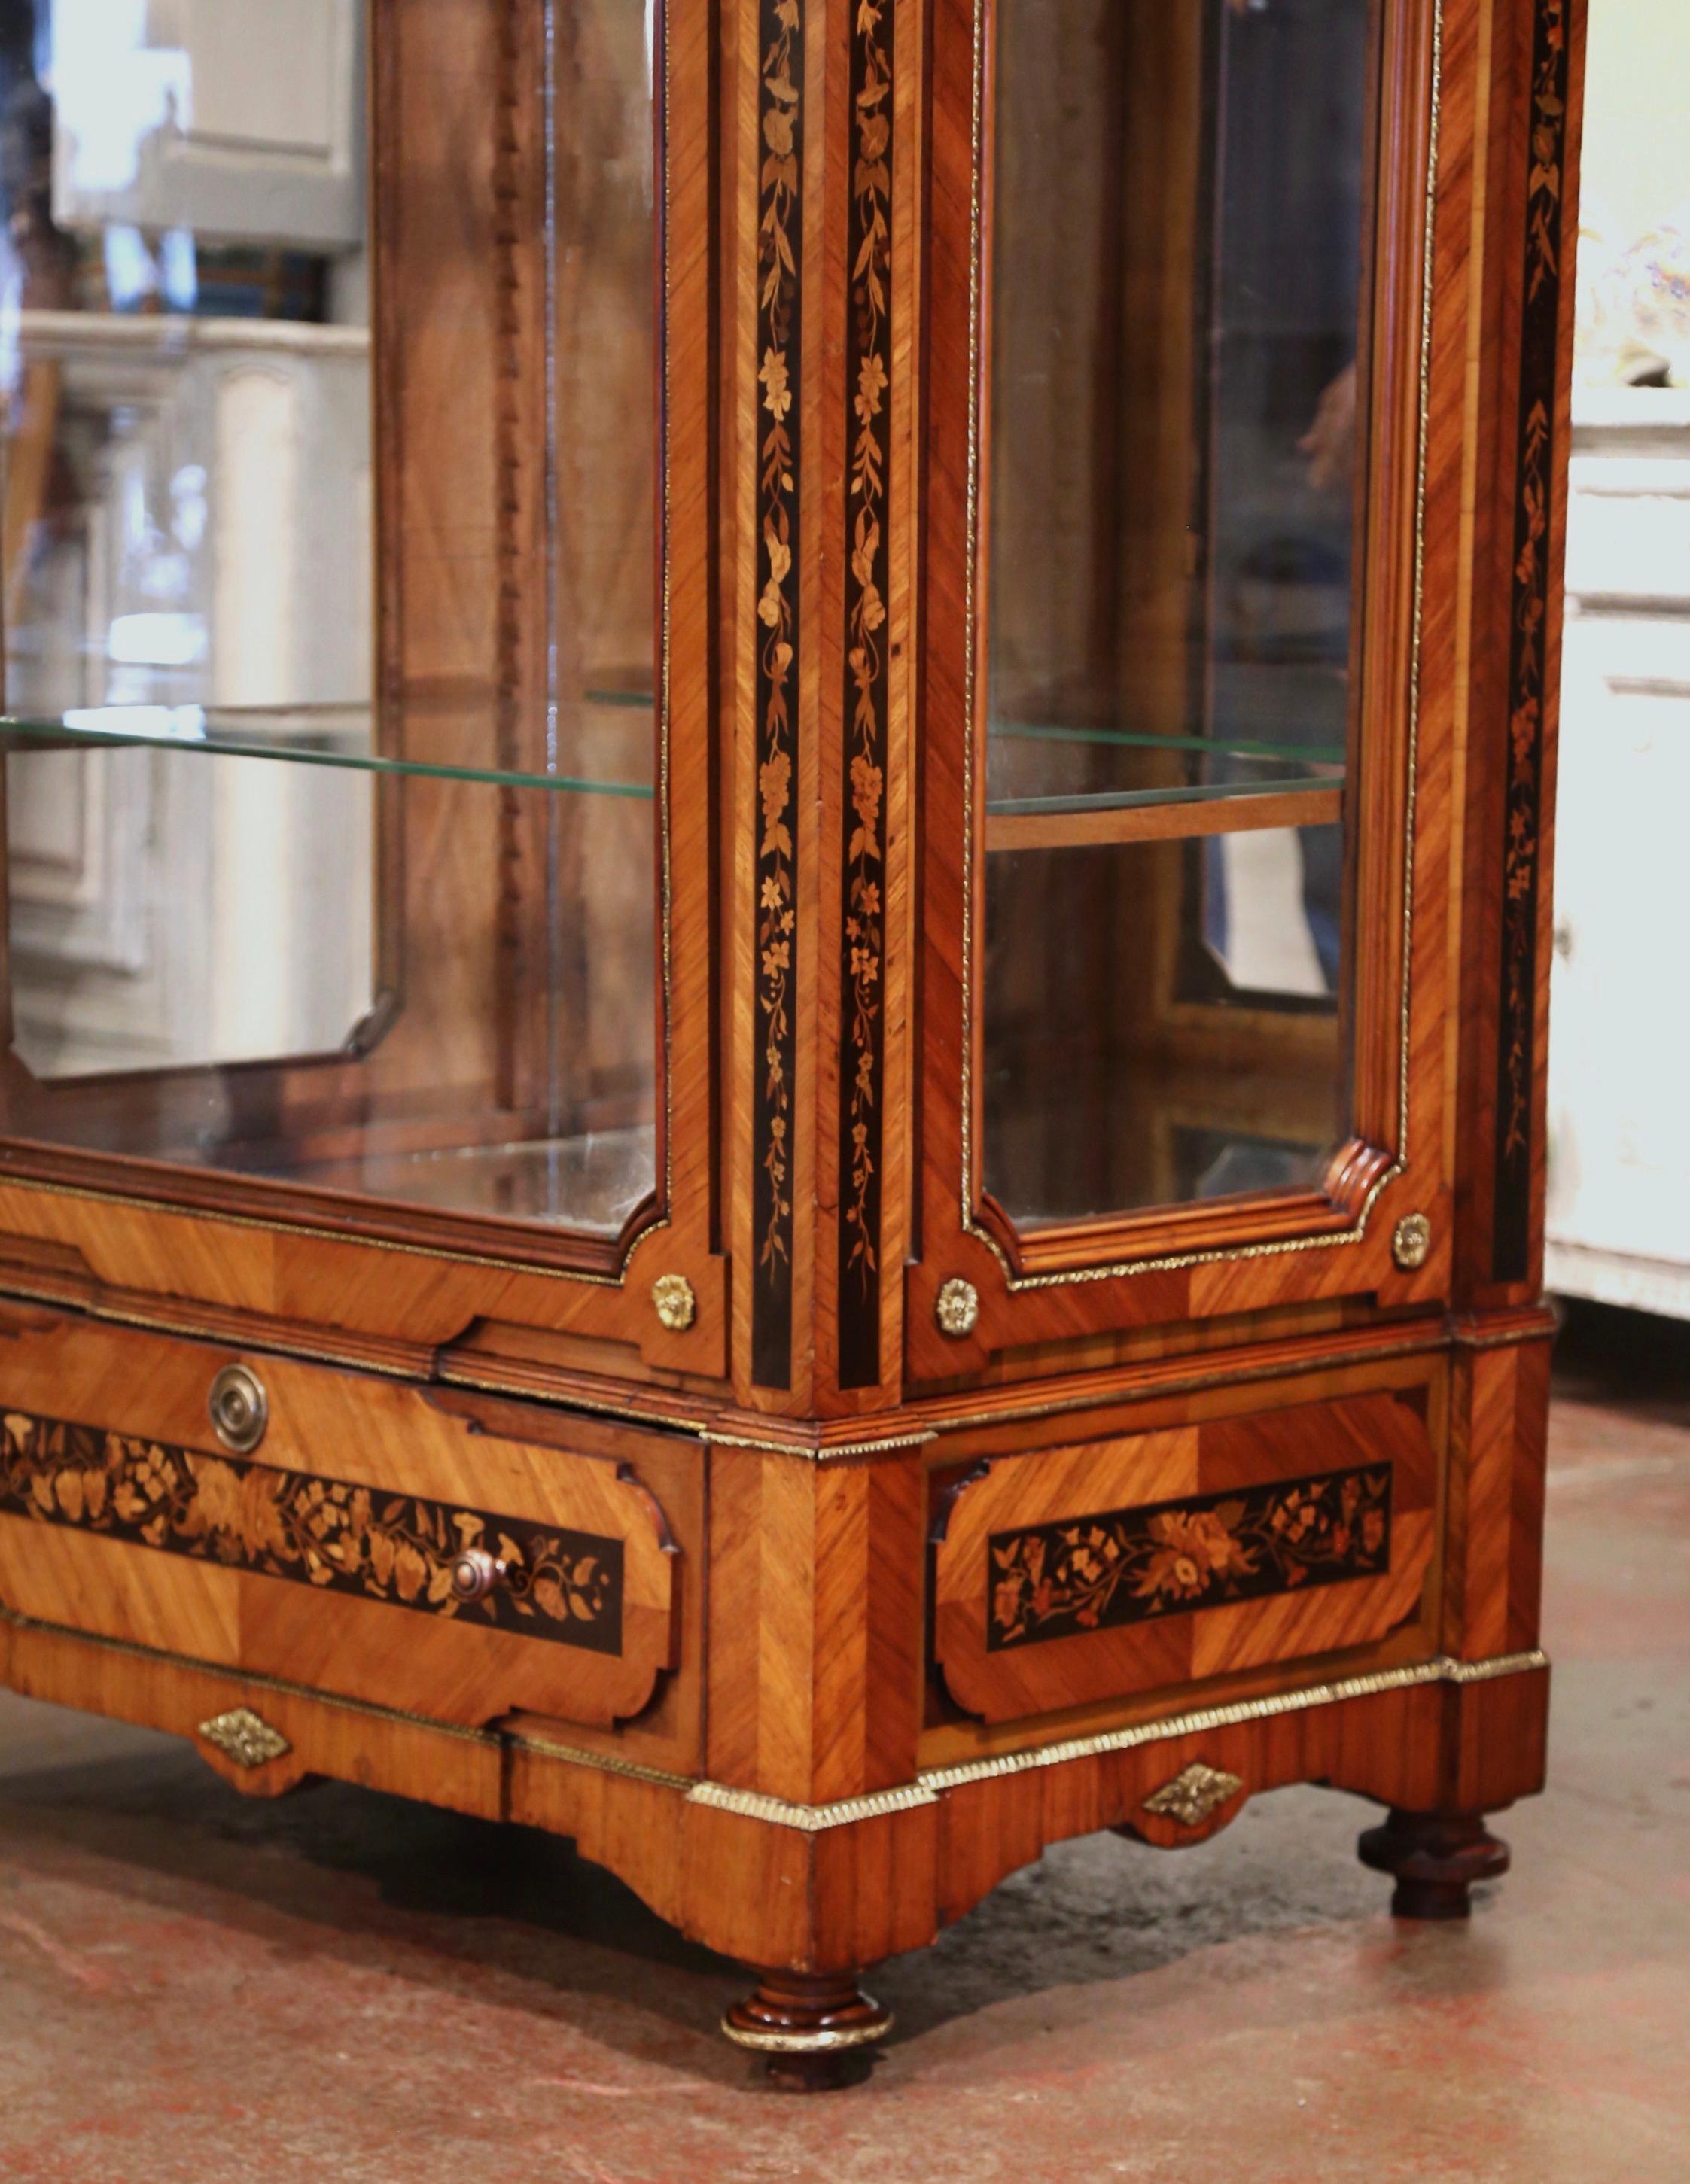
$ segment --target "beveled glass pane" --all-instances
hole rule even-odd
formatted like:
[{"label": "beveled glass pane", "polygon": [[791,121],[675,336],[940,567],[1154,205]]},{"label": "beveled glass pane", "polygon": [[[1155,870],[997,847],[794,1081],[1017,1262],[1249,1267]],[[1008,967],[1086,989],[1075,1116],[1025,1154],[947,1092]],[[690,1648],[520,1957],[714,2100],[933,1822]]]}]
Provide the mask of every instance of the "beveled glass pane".
[{"label": "beveled glass pane", "polygon": [[998,0],[991,148],[984,1055],[984,1186],[1019,1223],[1033,1225],[1316,1182],[1350,1128],[1343,994],[1348,974],[1348,855],[1365,359],[1369,131],[1376,64],[1369,0]]},{"label": "beveled glass pane", "polygon": [[[3,392],[6,826],[13,1022],[2,1126],[11,1134],[604,1230],[652,1188],[656,1059],[655,751],[657,502],[654,19],[641,0],[565,0],[523,29],[504,108],[477,78],[437,68],[427,122],[389,149],[406,215],[388,262],[406,369],[387,426],[385,538],[409,558],[402,596],[374,560],[376,456],[363,0],[24,0],[0,19],[0,393]],[[421,10],[381,29],[410,84],[454,31]],[[395,599],[403,647],[375,704],[377,576]]]}]

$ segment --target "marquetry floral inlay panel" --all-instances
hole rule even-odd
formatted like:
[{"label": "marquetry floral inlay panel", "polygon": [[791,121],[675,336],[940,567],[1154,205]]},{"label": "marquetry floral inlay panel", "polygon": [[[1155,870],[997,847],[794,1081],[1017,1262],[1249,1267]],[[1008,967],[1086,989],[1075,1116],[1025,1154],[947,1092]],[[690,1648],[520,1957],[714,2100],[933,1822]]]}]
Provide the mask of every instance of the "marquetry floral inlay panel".
[{"label": "marquetry floral inlay panel", "polygon": [[1392,1473],[1384,1466],[1347,1470],[996,1533],[988,1540],[987,1651],[996,1652],[1207,1607],[1382,1574],[1391,1565]]},{"label": "marquetry floral inlay panel", "polygon": [[1525,1279],[1527,1272],[1532,1182],[1531,1112],[1536,1028],[1542,773],[1550,629],[1552,482],[1555,471],[1563,237],[1563,203],[1568,62],[1565,0],[1539,0],[1534,47],[1520,372],[1520,406],[1502,917],[1501,1015],[1498,1048],[1494,1270],[1500,1280]]},{"label": "marquetry floral inlay panel", "polygon": [[[624,1546],[618,1538],[535,1525],[529,1522],[49,1418],[9,1412],[0,1426],[0,1511],[168,1552],[429,1613],[477,1618],[528,1635],[615,1656],[622,1651]],[[499,1587],[470,1606],[450,1591],[450,1562],[465,1548],[481,1546],[507,1565]]]},{"label": "marquetry floral inlay panel", "polygon": [[801,217],[803,34],[800,0],[767,0],[760,15],[757,382],[759,391],[757,461],[758,593],[756,604],[756,927],[753,1336],[755,1374],[765,1384],[787,1386],[790,1379],[792,1246],[791,1129],[795,1064],[796,876],[794,822],[797,797],[795,715],[799,660],[798,571],[795,565],[800,480]]},{"label": "marquetry floral inlay panel", "polygon": [[848,243],[851,272],[846,358],[851,455],[847,504],[845,857],[844,861],[839,1278],[840,1372],[845,1385],[870,1384],[878,1379],[882,1022],[885,877],[882,815],[887,765],[888,473],[890,458],[892,83],[892,23],[889,0],[856,0],[851,48],[851,187]]}]

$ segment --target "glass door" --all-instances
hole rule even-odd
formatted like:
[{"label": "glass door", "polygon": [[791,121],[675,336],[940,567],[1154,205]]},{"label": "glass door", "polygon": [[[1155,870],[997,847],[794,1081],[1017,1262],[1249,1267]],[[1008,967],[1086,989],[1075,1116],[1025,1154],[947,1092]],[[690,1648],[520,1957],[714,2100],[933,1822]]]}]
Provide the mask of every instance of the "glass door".
[{"label": "glass door", "polygon": [[[645,0],[573,0],[561,8],[377,10],[375,43],[358,0],[23,0],[0,23],[5,680],[3,738],[9,1022],[3,1117],[11,1173],[125,1174],[122,1188],[288,1215],[308,1202],[346,1226],[600,1263],[655,1209],[662,1165],[660,468],[661,52]],[[202,1185],[131,1165],[215,1171]],[[496,1237],[510,1222],[562,1239]]]},{"label": "glass door", "polygon": [[1353,671],[1367,476],[1359,432],[1370,270],[1367,127],[1378,57],[1361,0],[1267,0],[1267,5],[1063,5],[1072,66],[1040,58],[1051,14],[1041,0],[999,0],[990,295],[983,1093],[983,1185],[1018,1228],[1319,1183],[1351,1130],[1346,1006],[1355,934],[1346,788],[1359,678]]},{"label": "glass door", "polygon": [[[1205,1311],[1203,1268],[1225,1266],[1229,1309],[1292,1290],[1369,1287],[1393,1262],[1362,1245],[1408,1173],[1418,670],[1436,6],[1411,0],[995,0],[973,54],[979,130],[968,268],[935,250],[935,325],[968,315],[969,383],[949,386],[935,342],[934,531],[971,570],[972,592],[952,618],[941,595],[929,631],[929,733],[943,736],[936,677],[955,656],[970,733],[954,820],[938,772],[929,793],[929,928],[949,900],[965,935],[957,998],[961,1084],[928,1074],[925,1281],[953,1273],[981,1301],[984,1340],[997,1346],[1054,1329]],[[957,432],[971,491],[950,503],[946,437]],[[942,1018],[951,983],[929,982]]]}]

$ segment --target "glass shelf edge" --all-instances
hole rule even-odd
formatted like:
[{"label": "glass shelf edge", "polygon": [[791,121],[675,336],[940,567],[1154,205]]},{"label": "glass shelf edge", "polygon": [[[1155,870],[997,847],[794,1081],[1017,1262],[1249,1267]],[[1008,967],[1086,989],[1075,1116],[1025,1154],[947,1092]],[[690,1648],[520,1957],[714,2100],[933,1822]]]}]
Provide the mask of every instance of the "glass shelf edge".
[{"label": "glass shelf edge", "polygon": [[1252,797],[1256,798],[1341,789],[1345,779],[1341,772],[1330,774],[1233,783],[1196,784],[1137,791],[1102,791],[1058,795],[987,800],[987,817],[1019,817],[1077,815]]},{"label": "glass shelf edge", "polygon": [[20,744],[47,749],[101,749],[147,748],[189,755],[253,759],[388,776],[650,801],[655,794],[651,783],[597,780],[563,774],[460,766],[355,750],[333,750],[217,731],[215,714],[198,706],[84,708],[53,718],[0,714],[0,748],[16,749]]},{"label": "glass shelf edge", "polygon": [[990,722],[986,731],[990,742],[1028,741],[1071,744],[1085,747],[1115,748],[1196,754],[1201,755],[1341,766],[1348,755],[1342,745],[1291,743],[1245,738],[1185,736],[1151,732]]}]

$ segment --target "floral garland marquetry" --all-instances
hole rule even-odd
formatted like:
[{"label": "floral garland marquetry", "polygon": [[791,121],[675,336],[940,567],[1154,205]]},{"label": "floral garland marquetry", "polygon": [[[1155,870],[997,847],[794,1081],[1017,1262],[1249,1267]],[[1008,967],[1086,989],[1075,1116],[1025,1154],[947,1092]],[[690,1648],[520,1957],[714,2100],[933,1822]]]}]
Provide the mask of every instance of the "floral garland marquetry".
[{"label": "floral garland marquetry", "polygon": [[[449,1618],[463,1615],[533,1637],[612,1656],[622,1652],[623,1548],[622,1540],[493,1514],[34,1415],[9,1412],[0,1426],[0,1513]],[[506,1565],[499,1586],[470,1606],[451,1591],[451,1563],[466,1548],[483,1547]]]},{"label": "floral garland marquetry", "polygon": [[1541,805],[1551,586],[1551,512],[1557,426],[1565,150],[1568,75],[1565,0],[1539,0],[1535,35],[1526,194],[1525,255],[1520,365],[1520,416],[1509,674],[1509,736],[1503,850],[1496,1179],[1492,1250],[1494,1277],[1502,1281],[1525,1279],[1529,1267],[1541,852]]},{"label": "floral garland marquetry", "polygon": [[760,16],[757,381],[759,393],[757,446],[758,578],[756,690],[757,788],[755,1158],[754,1191],[753,1372],[759,1384],[790,1385],[792,1315],[792,1115],[795,1067],[796,871],[793,823],[796,801],[795,703],[799,667],[798,578],[795,559],[800,506],[802,215],[801,203],[803,33],[800,0],[765,0]]},{"label": "floral garland marquetry", "polygon": [[1172,1614],[1382,1574],[1390,1566],[1392,1474],[1386,1464],[996,1533],[988,1542],[987,1651],[995,1652],[1147,1621]]},{"label": "floral garland marquetry", "polygon": [[848,237],[851,281],[846,356],[851,462],[846,508],[845,661],[846,772],[844,805],[841,1106],[839,1256],[839,1378],[843,1386],[870,1385],[879,1380],[883,1001],[885,873],[882,820],[887,756],[888,474],[890,461],[892,67],[893,26],[890,0],[856,0],[851,47],[852,176]]}]

